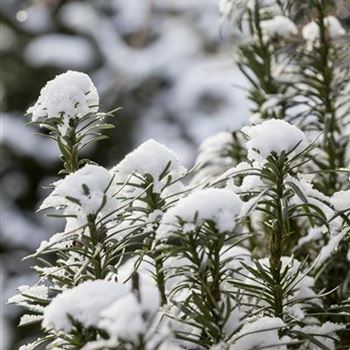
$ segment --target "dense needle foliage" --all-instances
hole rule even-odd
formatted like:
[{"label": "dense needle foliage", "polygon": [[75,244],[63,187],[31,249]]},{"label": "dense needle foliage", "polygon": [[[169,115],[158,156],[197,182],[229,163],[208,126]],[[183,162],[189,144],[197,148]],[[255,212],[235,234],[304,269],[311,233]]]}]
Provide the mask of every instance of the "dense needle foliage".
[{"label": "dense needle foliage", "polygon": [[21,349],[116,349],[120,350],[211,349],[249,350],[266,349],[291,350],[345,349],[349,346],[350,302],[349,242],[350,234],[350,71],[346,61],[349,50],[346,41],[349,37],[333,13],[332,2],[321,0],[300,1],[238,0],[220,0],[220,10],[225,21],[230,21],[242,31],[242,41],[236,56],[238,66],[250,83],[249,97],[253,104],[251,123],[241,129],[222,132],[203,142],[196,165],[191,171],[182,166],[173,151],[153,140],[146,141],[110,170],[80,157],[80,151],[89,144],[104,139],[103,130],[113,126],[105,121],[116,112],[98,113],[99,96],[89,77],[82,73],[70,71],[56,77],[43,88],[36,104],[28,110],[33,122],[58,144],[63,162],[62,179],[53,183],[51,192],[39,209],[66,220],[66,229],[42,243],[31,257],[39,262],[33,267],[40,277],[34,286],[19,286],[19,294],[9,300],[29,310],[21,319],[20,327],[41,322],[42,336]]}]

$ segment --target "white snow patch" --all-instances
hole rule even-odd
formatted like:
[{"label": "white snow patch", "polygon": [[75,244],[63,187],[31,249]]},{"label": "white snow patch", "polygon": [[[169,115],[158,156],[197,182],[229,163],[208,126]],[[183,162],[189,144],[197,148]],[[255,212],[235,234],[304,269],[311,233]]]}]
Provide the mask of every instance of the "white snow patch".
[{"label": "white snow patch", "polygon": [[292,21],[288,18],[284,16],[278,15],[269,20],[265,20],[261,22],[261,27],[265,37],[268,38],[272,38],[277,36],[280,37],[286,38],[291,36],[292,35],[296,35],[298,34],[298,30],[294,22]]},{"label": "white snow patch", "polygon": [[94,280],[85,282],[71,289],[67,290],[56,296],[46,308],[44,312],[44,318],[41,326],[47,329],[51,329],[62,330],[68,333],[72,328],[72,324],[68,316],[69,315],[75,320],[79,322],[86,327],[94,326],[97,327],[100,311],[104,309],[119,298],[127,294],[129,289],[128,286],[116,282],[101,280]]},{"label": "white snow patch", "polygon": [[333,194],[333,195],[331,198],[331,202],[336,210],[339,211],[345,211],[350,210],[350,190],[346,190],[348,191],[339,191]]},{"label": "white snow patch", "polygon": [[282,120],[270,119],[271,120],[265,121],[261,124],[253,126],[246,126],[241,129],[249,138],[249,141],[247,141],[246,145],[248,149],[248,158],[252,161],[263,161],[273,152],[278,155],[283,151],[288,152],[295,148],[294,153],[302,151],[305,147],[306,141],[304,133],[295,126],[288,123]]},{"label": "white snow patch", "polygon": [[[334,39],[345,34],[346,32],[337,18],[333,16],[328,16],[324,18],[324,23],[327,28],[328,36],[329,34],[330,38]],[[305,40],[310,41],[315,41],[319,39],[320,35],[320,29],[318,24],[314,21],[312,21],[305,25],[302,30],[302,35]]]},{"label": "white snow patch", "polygon": [[[285,339],[280,339],[278,335],[278,330],[284,327],[285,323],[279,318],[263,317],[253,322],[245,324],[241,331],[237,334],[236,339],[233,343],[231,350],[250,350],[252,349],[267,346],[277,345],[280,343],[284,343]],[[286,345],[282,345],[278,347],[274,346],[273,349],[283,350],[287,349]]]},{"label": "white snow patch", "polygon": [[[86,221],[87,214],[97,214],[101,217],[114,211],[118,208],[118,200],[113,196],[111,188],[109,186],[113,177],[109,171],[102,167],[88,164],[75,172],[68,175],[65,178],[54,183],[55,188],[51,194],[44,200],[39,209],[40,210],[51,208],[63,208],[66,215],[76,215],[79,222],[76,227],[70,221],[70,228],[71,230],[83,225]],[[73,201],[69,199],[71,197]]]},{"label": "white snow patch", "polygon": [[[185,174],[186,170],[184,167],[179,164],[179,160],[175,153],[163,145],[151,139],[142,144],[124,158],[121,162],[111,169],[112,173],[117,173],[117,180],[123,182],[127,180],[133,174],[144,176],[149,174],[153,180],[154,191],[159,192],[167,182],[170,175],[173,181]],[[160,175],[167,169],[167,174],[164,178],[160,179]]]},{"label": "white snow patch", "polygon": [[52,118],[62,116],[69,118],[85,115],[90,112],[98,112],[99,97],[96,89],[88,75],[80,72],[72,71],[66,71],[68,72],[56,76],[53,80],[49,81],[42,89],[39,97],[35,105],[29,108],[27,112],[32,114],[32,120],[36,121],[40,118]]},{"label": "white snow patch", "polygon": [[168,210],[164,215],[157,233],[159,239],[165,238],[172,233],[175,232],[178,226],[178,218],[188,223],[193,223],[198,227],[206,221],[214,221],[218,230],[222,232],[228,231],[232,231],[236,225],[235,220],[241,210],[242,202],[238,196],[229,190],[223,189],[206,189],[192,193],[187,197],[180,200],[177,205]]}]

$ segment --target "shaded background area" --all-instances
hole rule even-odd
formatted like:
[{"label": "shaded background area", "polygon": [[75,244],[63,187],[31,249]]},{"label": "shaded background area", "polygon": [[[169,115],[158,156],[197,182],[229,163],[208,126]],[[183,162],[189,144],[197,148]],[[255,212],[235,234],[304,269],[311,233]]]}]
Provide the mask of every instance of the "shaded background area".
[{"label": "shaded background area", "polygon": [[43,85],[56,75],[69,69],[83,71],[90,75],[100,94],[102,111],[107,111],[119,106],[123,107],[114,120],[115,129],[109,132],[110,139],[89,150],[87,156],[105,166],[112,166],[134,147],[148,138],[153,138],[174,150],[185,165],[190,166],[194,163],[196,149],[203,139],[219,131],[240,127],[247,118],[249,108],[244,89],[245,82],[233,64],[233,48],[237,38],[230,25],[221,27],[216,0],[102,0],[86,1],[34,0],[28,1],[2,0],[0,16],[1,42],[1,80],[0,87],[1,111],[1,279],[2,290],[1,311],[1,349],[15,349],[25,341],[30,340],[32,327],[16,329],[21,310],[13,306],[5,306],[7,298],[15,293],[16,286],[33,283],[35,277],[29,268],[30,261],[21,262],[21,258],[36,249],[40,241],[61,230],[61,223],[33,213],[47,192],[41,188],[56,179],[60,165],[56,146],[47,139],[34,134],[33,128],[26,127],[25,111],[36,100]]}]

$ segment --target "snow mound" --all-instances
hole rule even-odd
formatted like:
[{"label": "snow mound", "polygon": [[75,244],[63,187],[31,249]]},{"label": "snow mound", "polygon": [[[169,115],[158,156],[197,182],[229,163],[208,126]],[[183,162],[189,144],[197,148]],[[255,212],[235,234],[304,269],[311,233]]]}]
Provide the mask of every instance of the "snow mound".
[{"label": "snow mound", "polygon": [[58,75],[44,86],[41,91],[38,99],[34,106],[31,107],[26,111],[32,115],[32,120],[36,121],[41,118],[53,118],[62,116],[69,119],[70,118],[81,116],[91,112],[98,112],[99,97],[96,89],[88,75],[75,71],[68,71],[59,75]]},{"label": "snow mound", "polygon": [[67,175],[65,178],[54,183],[55,188],[51,194],[45,199],[39,209],[42,210],[49,208],[63,208],[66,215],[75,215],[78,219],[82,219],[82,225],[88,214],[103,214],[109,213],[118,207],[118,200],[113,196],[109,187],[113,178],[112,174],[107,170],[100,166],[88,164],[74,173]]},{"label": "snow mound", "polygon": [[281,154],[282,151],[289,152],[295,148],[294,152],[299,152],[305,148],[306,140],[304,133],[295,126],[288,123],[282,120],[271,119],[260,124],[253,126],[247,126],[242,128],[242,132],[248,136],[249,140],[246,144],[248,151],[248,158],[252,161],[263,161],[272,153]]},{"label": "snow mound", "polygon": [[152,139],[142,143],[142,144],[124,158],[121,162],[111,169],[112,174],[114,172],[118,174],[118,181],[125,182],[132,174],[144,176],[149,175],[152,177],[154,184],[154,190],[157,191],[166,183],[162,177],[166,169],[167,174],[166,179],[170,176],[174,180],[180,177],[185,173],[186,169],[179,164],[179,160],[175,153],[163,145]]},{"label": "snow mound", "polygon": [[[337,18],[333,16],[328,16],[324,18],[324,23],[327,28],[329,37],[332,39],[334,39],[345,34],[346,32]],[[305,40],[308,41],[314,41],[318,40],[320,36],[320,32],[318,24],[314,21],[312,21],[304,26],[302,31],[302,35]]]},{"label": "snow mound", "polygon": [[54,329],[69,332],[73,326],[68,315],[86,327],[95,326],[96,328],[99,320],[99,315],[100,311],[106,308],[117,299],[127,294],[129,289],[128,286],[116,282],[100,280],[85,282],[56,296],[46,308],[44,312],[44,318],[41,326],[47,329]]},{"label": "snow mound", "polygon": [[271,19],[267,20],[261,22],[261,27],[263,32],[266,37],[267,38],[271,38],[276,36],[286,38],[292,35],[296,35],[298,34],[298,30],[294,22],[289,19],[289,18],[282,16],[278,15]]},{"label": "snow mound", "polygon": [[178,227],[179,219],[187,223],[184,228],[190,231],[200,226],[207,221],[213,221],[216,225],[218,230],[222,232],[228,232],[233,230],[235,226],[235,219],[240,213],[242,205],[242,202],[238,196],[229,190],[223,189],[204,189],[191,194],[187,197],[180,200],[177,205],[167,211],[164,215],[160,226],[157,232],[158,238],[165,238],[175,232]]}]

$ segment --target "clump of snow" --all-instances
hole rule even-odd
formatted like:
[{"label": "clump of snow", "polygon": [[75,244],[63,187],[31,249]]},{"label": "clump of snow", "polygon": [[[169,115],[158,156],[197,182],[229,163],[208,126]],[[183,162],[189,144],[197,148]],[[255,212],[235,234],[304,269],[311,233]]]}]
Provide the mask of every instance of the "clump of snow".
[{"label": "clump of snow", "polygon": [[[260,348],[269,347],[277,348],[277,344],[286,343],[287,338],[280,339],[278,334],[278,330],[286,326],[282,319],[278,318],[268,317],[263,317],[259,319],[250,323],[245,324],[241,330],[236,336],[233,344],[230,349],[233,350],[250,350],[256,348]],[[288,346],[282,345],[278,347],[279,350],[286,350]]]},{"label": "clump of snow", "polygon": [[40,210],[51,208],[63,208],[64,214],[69,215],[76,215],[82,225],[86,220],[86,216],[90,214],[98,214],[101,216],[115,210],[118,206],[118,200],[113,195],[109,186],[112,182],[113,176],[109,171],[102,167],[88,164],[75,172],[66,176],[65,178],[54,183],[55,188],[51,194],[45,199],[40,207]]},{"label": "clump of snow", "polygon": [[336,210],[339,211],[345,211],[350,210],[350,190],[346,190],[348,191],[339,191],[333,194],[333,195],[331,198],[331,202]]},{"label": "clump of snow", "polygon": [[290,124],[286,121],[274,119],[266,120],[261,124],[253,126],[246,126],[242,128],[242,132],[248,136],[249,140],[246,144],[248,151],[248,158],[252,161],[264,161],[272,153],[276,153],[278,156],[282,151],[289,152],[295,148],[294,152],[299,152],[305,148],[306,140],[304,133],[295,126]]},{"label": "clump of snow", "polygon": [[49,81],[42,89],[39,97],[35,105],[29,108],[27,112],[32,114],[32,120],[35,121],[47,118],[63,117],[66,121],[74,117],[79,117],[91,112],[98,112],[99,97],[96,89],[88,75],[75,71],[66,71],[68,72],[56,76],[53,80]]},{"label": "clump of snow", "polygon": [[72,324],[68,316],[69,315],[75,320],[79,322],[86,327],[97,326],[99,319],[99,313],[119,298],[127,294],[129,290],[128,286],[116,282],[101,280],[94,280],[85,282],[71,289],[65,291],[55,297],[49,305],[45,308],[42,326],[47,329],[51,329],[62,330],[68,333],[72,328]]},{"label": "clump of snow", "polygon": [[158,238],[164,238],[177,231],[179,220],[180,219],[188,224],[190,224],[189,231],[201,226],[205,221],[213,221],[216,225],[218,230],[222,232],[228,232],[233,230],[236,224],[235,220],[240,213],[242,205],[242,202],[238,196],[229,190],[223,189],[205,189],[192,193],[187,197],[182,199],[173,207],[166,212],[163,217],[159,228],[157,232]]},{"label": "clump of snow", "polygon": [[[151,139],[141,144],[138,148],[137,148],[126,156],[121,162],[111,169],[111,172],[117,173],[117,180],[123,182],[133,175],[144,177],[147,175],[152,176],[154,191],[159,193],[163,187],[167,184],[168,179],[176,180],[182,176],[187,170],[179,164],[179,160],[175,153],[163,145]],[[133,178],[133,182],[137,180]],[[163,173],[166,169],[166,174]]]},{"label": "clump of snow", "polygon": [[298,30],[294,22],[288,18],[284,16],[278,15],[269,20],[265,20],[261,22],[261,26],[264,36],[269,39],[269,38],[278,37],[287,38],[293,35],[297,35],[298,34]]},{"label": "clump of snow", "polygon": [[140,283],[139,298],[136,294],[136,292],[125,295],[120,298],[101,312],[101,320],[99,323],[99,327],[106,330],[112,338],[116,338],[120,340],[135,342],[139,341],[139,336],[147,332],[147,322],[157,311],[160,305],[160,298],[158,290],[153,283],[142,283]]},{"label": "clump of snow", "polygon": [[[328,16],[324,18],[324,24],[327,28],[327,32],[330,38],[334,39],[345,34],[345,30],[342,26],[337,18],[333,16]],[[303,38],[307,41],[315,41],[319,39],[320,37],[320,29],[318,24],[314,21],[312,21],[304,26],[302,30],[302,34]]]}]

